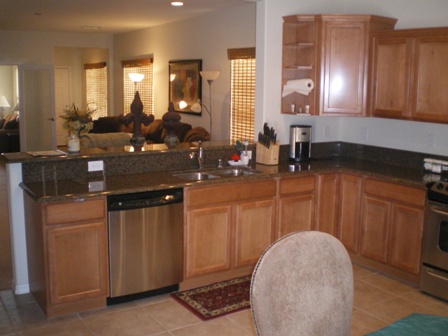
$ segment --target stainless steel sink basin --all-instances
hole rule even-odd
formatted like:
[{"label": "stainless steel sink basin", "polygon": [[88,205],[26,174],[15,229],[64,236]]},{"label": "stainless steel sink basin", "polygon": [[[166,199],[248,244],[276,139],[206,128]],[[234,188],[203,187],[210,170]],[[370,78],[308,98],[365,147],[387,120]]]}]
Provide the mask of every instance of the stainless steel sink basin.
[{"label": "stainless steel sink basin", "polygon": [[214,170],[210,172],[215,175],[230,177],[231,176],[244,176],[256,174],[260,173],[259,171],[251,169],[245,168],[226,168],[224,169]]},{"label": "stainless steel sink basin", "polygon": [[178,177],[178,178],[190,181],[199,181],[213,179],[220,178],[220,176],[215,175],[208,172],[186,172],[188,173],[183,173],[173,174],[173,176]]}]

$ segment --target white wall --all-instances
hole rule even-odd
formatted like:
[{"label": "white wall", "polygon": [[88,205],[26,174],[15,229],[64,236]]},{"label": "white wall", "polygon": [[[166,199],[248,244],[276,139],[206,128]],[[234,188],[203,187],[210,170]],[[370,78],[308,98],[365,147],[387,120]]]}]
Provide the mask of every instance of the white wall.
[{"label": "white wall", "polygon": [[[121,66],[119,61],[147,55],[154,55],[154,94],[155,118],[161,118],[168,108],[168,64],[170,60],[202,59],[203,70],[220,70],[221,74],[213,83],[213,136],[215,140],[229,139],[229,100],[230,66],[227,56],[227,48],[255,47],[255,3],[246,3],[239,7],[212,13],[202,17],[115,36],[114,41],[115,79],[115,93],[122,92]],[[181,121],[209,129],[209,118],[207,113],[203,112],[201,117],[181,113]],[[210,107],[208,82],[202,81],[202,92],[203,102],[206,106]],[[118,93],[115,97],[116,114],[122,104],[122,96]]]},{"label": "white wall", "polygon": [[339,140],[348,142],[444,155],[448,155],[448,125],[403,121],[375,118],[321,117],[312,117],[281,115],[280,111],[281,99],[282,17],[286,15],[301,14],[337,13],[346,14],[374,14],[398,18],[397,29],[422,27],[448,26],[448,0],[339,0],[262,0],[257,3],[257,65],[256,130],[261,130],[262,125],[265,121],[277,129],[282,145],[288,143],[289,129],[290,124],[308,124],[313,126],[313,142],[322,142]]}]

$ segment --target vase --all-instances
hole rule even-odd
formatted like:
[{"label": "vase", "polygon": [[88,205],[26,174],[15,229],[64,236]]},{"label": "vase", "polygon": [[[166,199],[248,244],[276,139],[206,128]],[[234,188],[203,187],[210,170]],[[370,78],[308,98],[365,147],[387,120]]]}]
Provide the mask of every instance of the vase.
[{"label": "vase", "polygon": [[74,133],[71,133],[67,138],[67,142],[68,152],[71,153],[79,153],[80,151],[80,140],[78,134]]}]

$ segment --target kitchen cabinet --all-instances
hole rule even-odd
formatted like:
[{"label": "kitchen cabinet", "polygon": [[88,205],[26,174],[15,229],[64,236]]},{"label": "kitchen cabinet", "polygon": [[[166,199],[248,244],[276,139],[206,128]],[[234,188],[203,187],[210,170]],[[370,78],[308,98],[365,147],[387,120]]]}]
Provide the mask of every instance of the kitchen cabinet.
[{"label": "kitchen cabinet", "polygon": [[347,249],[349,251],[356,253],[358,252],[358,242],[361,210],[361,197],[363,180],[362,176],[355,175],[353,174],[341,173],[339,179],[340,183],[339,190],[339,207],[338,222],[339,228],[337,236]]},{"label": "kitchen cabinet", "polygon": [[423,28],[421,29],[413,29],[377,32],[372,34],[372,42],[370,96],[370,108],[372,116],[433,122],[448,123],[448,97],[446,93],[448,89],[448,77],[443,73],[448,57],[448,28]]},{"label": "kitchen cabinet", "polygon": [[397,20],[389,18],[370,15],[292,15],[283,18],[283,32],[282,85],[287,84],[289,80],[310,79],[314,82],[314,88],[308,95],[295,92],[283,97],[281,109],[282,113],[295,114],[300,108],[304,113],[306,104],[310,107],[310,115],[338,115],[361,116],[366,115],[368,61],[369,53],[369,35],[371,31],[393,29]]},{"label": "kitchen cabinet", "polygon": [[362,206],[360,245],[360,254],[363,256],[417,276],[420,270],[420,260],[425,199],[425,190],[379,180],[367,178],[365,182]]},{"label": "kitchen cabinet", "polygon": [[279,182],[279,197],[277,234],[277,238],[279,238],[293,232],[314,230],[315,226],[316,179],[314,175],[309,176],[281,178]]},{"label": "kitchen cabinet", "polygon": [[184,207],[185,207],[184,268],[185,280],[181,288],[193,287],[213,281],[220,281],[244,275],[250,274],[263,251],[274,241],[276,212],[276,183],[274,179],[246,182],[185,188]]},{"label": "kitchen cabinet", "polygon": [[320,174],[318,177],[318,188],[317,211],[316,230],[328,233],[336,237],[337,237],[338,227],[339,188],[339,173],[332,173],[330,174]]},{"label": "kitchen cabinet", "polygon": [[70,201],[44,202],[38,203],[25,194],[25,210],[27,247],[30,289],[37,302],[48,317],[52,317],[64,315],[106,306],[106,298],[108,294],[108,262],[106,200],[102,197],[90,199],[78,199]]}]

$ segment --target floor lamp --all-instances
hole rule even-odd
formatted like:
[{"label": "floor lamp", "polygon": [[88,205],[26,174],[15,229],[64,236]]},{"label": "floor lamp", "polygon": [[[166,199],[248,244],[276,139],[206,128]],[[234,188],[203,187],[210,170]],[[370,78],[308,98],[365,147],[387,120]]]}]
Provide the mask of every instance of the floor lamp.
[{"label": "floor lamp", "polygon": [[209,98],[210,110],[203,104],[202,103],[200,99],[199,99],[197,103],[196,103],[191,106],[191,110],[195,112],[200,112],[202,111],[202,107],[204,107],[207,112],[208,112],[210,120],[210,141],[212,138],[212,92],[211,88],[213,81],[219,77],[220,73],[220,71],[200,71],[200,73],[201,77],[208,81],[209,87]]}]

